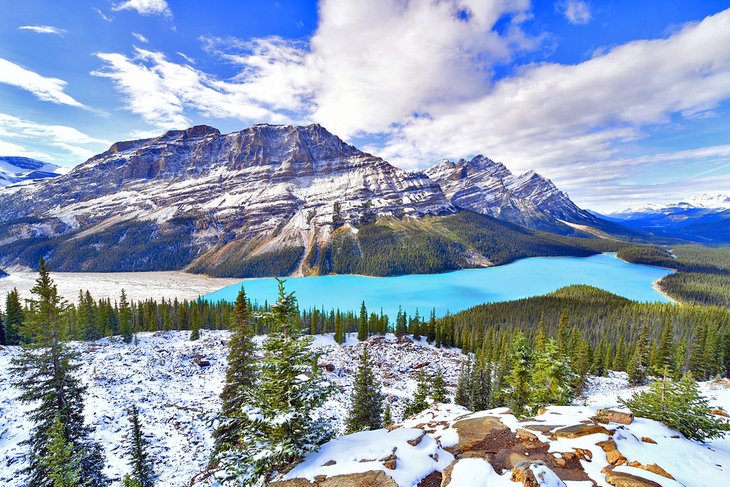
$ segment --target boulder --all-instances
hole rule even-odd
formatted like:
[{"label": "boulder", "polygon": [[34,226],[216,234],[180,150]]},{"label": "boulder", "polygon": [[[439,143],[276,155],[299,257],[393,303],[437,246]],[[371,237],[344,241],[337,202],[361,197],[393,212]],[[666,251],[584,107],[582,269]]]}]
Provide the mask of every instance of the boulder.
[{"label": "boulder", "polygon": [[511,481],[520,483],[525,487],[539,487],[545,485],[560,487],[565,487],[565,483],[542,461],[525,461],[516,465],[512,470]]},{"label": "boulder", "polygon": [[561,428],[553,432],[556,437],[561,438],[568,438],[570,439],[598,433],[609,435],[609,431],[604,427],[595,423],[589,424],[578,424]]},{"label": "boulder", "polygon": [[653,444],[657,444],[657,442],[651,438],[649,437],[641,437],[642,442]]},{"label": "boulder", "polygon": [[603,449],[606,454],[607,460],[610,464],[615,466],[627,464],[627,460],[618,450],[615,442],[612,438],[604,441],[598,442],[597,445]]},{"label": "boulder", "polygon": [[329,477],[318,483],[318,487],[398,487],[395,481],[382,471],[370,471],[366,472]]},{"label": "boulder", "polygon": [[595,418],[597,422],[604,423],[610,423],[610,422],[628,425],[632,423],[634,418],[633,413],[629,412],[619,411],[611,409],[599,409],[596,414]]},{"label": "boulder", "polygon": [[458,443],[454,446],[448,449],[453,453],[460,454],[467,451],[476,450],[494,453],[502,449],[512,446],[516,441],[514,436],[510,429],[501,422],[497,417],[491,416],[485,416],[476,418],[469,418],[457,421],[454,425],[459,437]]},{"label": "boulder", "polygon": [[628,466],[639,468],[653,473],[664,477],[675,481],[674,477],[665,470],[660,466],[656,464],[651,464],[645,465],[635,461],[631,461],[633,462],[628,462]]},{"label": "boulder", "polygon": [[661,485],[651,480],[624,472],[615,471],[613,467],[608,466],[601,470],[606,475],[606,482],[615,487],[662,487]]}]

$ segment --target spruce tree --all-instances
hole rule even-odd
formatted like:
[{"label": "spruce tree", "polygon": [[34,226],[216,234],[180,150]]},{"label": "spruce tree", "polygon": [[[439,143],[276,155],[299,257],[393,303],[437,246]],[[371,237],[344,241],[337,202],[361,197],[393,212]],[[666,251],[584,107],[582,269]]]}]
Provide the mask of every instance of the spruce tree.
[{"label": "spruce tree", "polygon": [[64,427],[59,415],[57,415],[50,431],[48,447],[48,453],[42,460],[42,464],[48,471],[50,483],[53,487],[75,487],[80,485],[80,464],[78,456],[74,451],[73,445],[66,441]]},{"label": "spruce tree", "polygon": [[563,309],[559,321],[557,331],[557,343],[559,352],[565,354],[569,353],[569,329],[568,331],[569,321],[568,314],[566,309]]},{"label": "spruce tree", "polygon": [[358,340],[363,341],[367,340],[368,336],[368,318],[366,306],[364,300],[361,305],[359,318],[358,325]]},{"label": "spruce tree", "polygon": [[248,392],[254,384],[255,374],[254,360],[255,346],[252,340],[253,334],[252,318],[250,307],[244,288],[240,288],[231,316],[230,328],[232,333],[228,346],[228,354],[225,384],[220,397],[222,402],[221,418],[213,434],[216,452],[225,450],[234,446],[237,440],[236,433],[243,425],[243,410]]},{"label": "spruce tree", "polygon": [[41,259],[38,278],[32,292],[34,297],[29,303],[29,315],[24,325],[27,335],[35,338],[35,343],[24,347],[19,357],[13,361],[13,371],[17,378],[15,384],[22,392],[18,399],[22,402],[36,405],[28,416],[33,424],[28,441],[24,441],[30,451],[26,472],[28,487],[44,487],[53,485],[51,478],[52,470],[49,466],[50,456],[58,454],[49,450],[56,422],[60,422],[63,429],[63,442],[71,447],[70,454],[78,460],[79,484],[92,487],[106,485],[107,480],[103,474],[104,460],[101,446],[90,439],[93,428],[84,424],[83,409],[83,396],[86,389],[74,375],[79,368],[75,354],[63,342],[68,324],[61,321],[64,304],[51,277],[45,261]]},{"label": "spruce tree", "polygon": [[413,398],[407,403],[404,413],[404,417],[410,417],[419,413],[428,408],[428,404],[427,400],[429,395],[430,389],[425,373],[421,370],[418,374],[417,379],[417,388]]},{"label": "spruce tree", "polygon": [[378,429],[383,427],[383,422],[381,416],[383,396],[380,392],[380,387],[372,370],[372,364],[369,357],[368,347],[364,347],[357,375],[355,379],[353,392],[350,399],[350,408],[346,422],[346,432],[351,433],[361,431]]},{"label": "spruce tree", "polygon": [[136,405],[131,405],[129,418],[130,424],[129,432],[127,438],[128,444],[126,451],[129,457],[128,465],[133,469],[130,476],[137,487],[153,487],[156,478],[153,466],[148,450],[148,443],[143,434]]},{"label": "spruce tree", "polygon": [[648,327],[643,326],[633,354],[627,366],[627,370],[629,377],[630,384],[637,385],[643,383],[646,378],[648,370]]},{"label": "spruce tree", "polygon": [[331,386],[325,381],[317,363],[319,355],[311,350],[312,337],[302,335],[297,317],[298,313],[294,294],[285,292],[284,281],[279,280],[279,299],[264,316],[266,323],[268,335],[262,346],[263,356],[255,362],[255,384],[249,391],[243,391],[245,424],[237,433],[239,437],[237,443],[241,447],[220,453],[219,464],[226,481],[234,485],[254,485],[260,483],[268,474],[289,464],[315,449],[331,437],[332,431],[324,418],[313,419],[312,412],[326,401],[331,392]]},{"label": "spruce tree", "polygon": [[531,377],[530,400],[530,409],[533,413],[537,408],[549,405],[568,405],[573,397],[573,383],[575,379],[575,375],[570,366],[566,355],[559,353],[556,341],[551,338],[546,343],[543,352],[538,352],[534,363],[534,370]]},{"label": "spruce tree", "polygon": [[119,327],[124,343],[131,343],[133,336],[132,314],[125,290],[122,288],[119,305]]},{"label": "spruce tree", "polygon": [[530,413],[529,407],[530,403],[530,383],[533,357],[526,339],[521,330],[517,330],[514,335],[512,341],[510,357],[510,371],[506,379],[510,387],[507,396],[508,404],[516,416],[523,416]]},{"label": "spruce tree", "polygon": [[392,414],[390,404],[386,403],[383,415],[383,426],[387,427],[393,424]]},{"label": "spruce tree", "polygon": [[21,341],[21,330],[23,325],[24,317],[23,308],[21,304],[18,290],[14,288],[13,290],[8,293],[6,297],[5,316],[4,320],[5,324],[5,340],[7,345],[19,345]]},{"label": "spruce tree", "polygon": [[344,326],[341,314],[338,311],[335,322],[334,339],[336,343],[340,344],[344,343],[346,338],[345,335]]},{"label": "spruce tree", "polygon": [[406,323],[407,319],[406,314],[399,305],[398,315],[397,313],[395,333],[396,337],[400,337],[406,335],[407,331]]},{"label": "spruce tree", "polygon": [[7,345],[6,341],[5,328],[5,324],[3,315],[0,312],[0,345]]},{"label": "spruce tree", "polygon": [[433,400],[437,403],[444,403],[448,402],[448,392],[446,388],[446,383],[444,379],[443,374],[440,368],[439,368],[433,382],[431,395]]},{"label": "spruce tree", "polygon": [[472,371],[471,360],[462,363],[459,377],[457,383],[456,391],[454,399],[454,403],[464,407],[469,408],[470,402],[471,379]]}]

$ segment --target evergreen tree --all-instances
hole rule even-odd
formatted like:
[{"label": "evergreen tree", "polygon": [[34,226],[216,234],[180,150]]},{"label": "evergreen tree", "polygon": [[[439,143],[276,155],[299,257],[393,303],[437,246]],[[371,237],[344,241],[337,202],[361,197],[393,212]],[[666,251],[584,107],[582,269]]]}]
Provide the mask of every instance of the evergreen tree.
[{"label": "evergreen tree", "polygon": [[455,404],[468,408],[470,403],[470,394],[471,386],[470,381],[472,373],[471,361],[468,360],[462,363],[459,377],[457,383],[456,391],[454,399]]},{"label": "evergreen tree", "polygon": [[627,370],[631,384],[637,385],[642,383],[646,378],[648,366],[648,329],[645,325],[642,329],[633,354],[627,366]]},{"label": "evergreen tree", "polygon": [[422,369],[418,374],[417,379],[417,388],[414,396],[406,405],[404,413],[404,417],[410,417],[419,413],[428,408],[428,404],[427,400],[429,395],[430,388],[425,374]]},{"label": "evergreen tree", "polygon": [[619,399],[621,403],[630,409],[635,415],[661,422],[670,427],[675,429],[689,438],[703,442],[707,439],[719,437],[723,435],[724,424],[712,415],[706,398],[700,393],[699,388],[691,373],[687,372],[678,383],[670,377],[668,367],[665,367],[664,374],[662,378],[651,385],[648,391],[634,393],[629,400]]},{"label": "evergreen tree", "polygon": [[354,384],[354,389],[350,399],[350,408],[346,422],[346,432],[350,433],[367,430],[375,430],[383,427],[383,422],[381,416],[383,398],[376,378],[372,370],[372,366],[367,347],[364,347],[361,359],[360,364]]},{"label": "evergreen tree", "polygon": [[383,415],[383,426],[387,427],[393,424],[392,414],[390,404],[386,403]]},{"label": "evergreen tree", "polygon": [[491,363],[483,358],[483,356],[479,356],[476,361],[472,370],[472,376],[470,381],[469,402],[469,409],[475,411],[487,409],[491,406],[492,400],[491,375]]},{"label": "evergreen tree", "polygon": [[670,320],[665,320],[662,327],[662,331],[660,336],[658,345],[656,348],[656,354],[653,365],[657,370],[661,370],[665,367],[669,367],[670,371],[674,369],[674,340],[672,327]]},{"label": "evergreen tree", "polygon": [[395,334],[398,338],[406,335],[407,329],[406,324],[407,318],[405,312],[404,313],[399,305],[398,315],[397,313],[396,323]]},{"label": "evergreen tree", "polygon": [[30,451],[27,470],[27,485],[31,487],[44,487],[53,485],[52,476],[52,456],[64,453],[51,451],[52,439],[57,422],[61,423],[63,430],[63,442],[57,439],[54,446],[70,446],[70,455],[78,461],[79,484],[93,487],[106,485],[107,481],[103,474],[104,461],[101,447],[90,439],[93,428],[84,424],[83,409],[83,397],[85,389],[74,375],[79,368],[75,354],[66,347],[62,341],[65,335],[67,324],[61,322],[64,305],[51,278],[46,262],[41,258],[38,277],[32,292],[35,298],[29,301],[29,315],[24,324],[27,335],[35,338],[37,343],[24,347],[19,357],[13,361],[13,371],[17,378],[15,384],[22,392],[18,399],[22,402],[36,405],[28,416],[33,424],[29,439],[24,442]]},{"label": "evergreen tree", "polygon": [[334,338],[335,342],[341,344],[345,342],[345,335],[344,326],[341,314],[338,312],[336,317],[335,324]]},{"label": "evergreen tree", "polygon": [[530,399],[530,383],[532,368],[532,355],[529,346],[525,337],[521,330],[517,330],[514,335],[511,346],[510,361],[510,371],[506,379],[507,383],[510,387],[507,393],[507,398],[508,404],[516,416],[523,416],[530,413],[529,409]]},{"label": "evergreen tree", "polygon": [[222,453],[219,458],[219,465],[225,473],[226,481],[235,485],[246,484],[258,484],[271,472],[287,465],[328,440],[332,433],[325,418],[313,419],[311,412],[325,402],[331,391],[331,386],[325,381],[317,364],[319,355],[311,350],[312,337],[302,335],[297,317],[298,313],[293,293],[285,293],[284,281],[279,280],[279,295],[277,301],[264,316],[267,328],[268,338],[262,345],[263,357],[255,362],[255,385],[248,391],[244,391],[246,424],[238,431],[240,449],[232,449]]},{"label": "evergreen tree", "polygon": [[546,324],[544,314],[541,314],[536,337],[534,342],[535,346],[534,345],[535,350],[539,351],[543,350],[546,342],[547,332]]},{"label": "evergreen tree", "polygon": [[358,325],[358,340],[363,341],[367,340],[368,336],[368,319],[366,306],[364,300],[361,305],[359,318]]},{"label": "evergreen tree", "polygon": [[132,313],[127,298],[125,290],[122,288],[119,305],[119,324],[120,332],[125,343],[131,343],[133,336]]},{"label": "evergreen tree", "polygon": [[129,443],[126,450],[130,458],[128,463],[132,470],[131,477],[137,487],[154,487],[155,477],[154,471],[152,463],[148,450],[148,443],[143,434],[136,405],[132,405],[130,412],[130,427],[127,439]]},{"label": "evergreen tree", "polygon": [[443,376],[441,369],[439,368],[433,382],[431,395],[433,400],[438,403],[446,403],[448,400],[448,393],[446,387],[446,383]]},{"label": "evergreen tree", "polygon": [[5,325],[4,320],[2,313],[0,313],[0,345],[6,345]]},{"label": "evergreen tree", "polygon": [[64,427],[58,415],[57,415],[50,431],[48,449],[48,453],[42,460],[42,464],[48,471],[50,483],[53,487],[75,487],[79,485],[80,479],[80,468],[78,456],[74,452],[73,446],[66,441]]},{"label": "evergreen tree", "polygon": [[559,352],[563,354],[569,354],[569,329],[568,331],[569,321],[567,309],[563,309],[559,321],[557,331],[557,344]]},{"label": "evergreen tree", "polygon": [[534,370],[531,377],[530,406],[532,413],[540,407],[548,405],[568,405],[573,397],[573,389],[572,384],[575,378],[575,373],[571,370],[567,356],[559,353],[556,341],[552,338],[547,341],[543,352],[538,353],[534,363]]},{"label": "evergreen tree", "polygon": [[5,327],[5,340],[7,345],[19,345],[21,340],[20,334],[23,326],[24,317],[23,308],[21,304],[18,290],[14,288],[12,291],[7,294],[6,298],[5,315],[4,319]]}]

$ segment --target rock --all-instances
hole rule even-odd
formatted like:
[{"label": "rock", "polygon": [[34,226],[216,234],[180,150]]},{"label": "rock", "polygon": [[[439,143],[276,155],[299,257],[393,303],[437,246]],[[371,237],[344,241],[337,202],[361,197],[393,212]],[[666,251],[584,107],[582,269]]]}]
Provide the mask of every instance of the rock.
[{"label": "rock", "polygon": [[336,464],[336,461],[331,459],[325,463],[321,466],[331,466]]},{"label": "rock", "polygon": [[575,454],[582,460],[592,462],[593,454],[590,450],[581,448],[574,447]]},{"label": "rock", "polygon": [[651,438],[649,437],[641,437],[642,442],[653,444],[657,444],[657,442]]},{"label": "rock", "polygon": [[616,472],[613,467],[607,466],[602,469],[602,473],[604,473],[606,477],[606,482],[616,487],[662,487],[661,485],[651,480],[624,472]]},{"label": "rock", "polygon": [[713,409],[709,412],[711,412],[711,414],[718,415],[723,417],[730,418],[730,415],[725,411],[721,409]]},{"label": "rock", "polygon": [[665,470],[660,466],[656,464],[651,464],[645,465],[635,461],[630,461],[632,462],[628,462],[628,466],[642,469],[651,472],[669,479],[674,480],[674,477]]},{"label": "rock", "polygon": [[265,485],[272,487],[310,487],[316,484],[310,482],[306,479],[301,478],[292,479],[283,481],[270,482]]},{"label": "rock", "polygon": [[203,367],[207,367],[211,365],[210,361],[209,361],[205,359],[201,359],[196,362],[198,366]]},{"label": "rock", "polygon": [[391,454],[391,455],[385,458],[383,463],[386,468],[391,470],[395,470],[397,465],[397,457],[395,454]]},{"label": "rock", "polygon": [[545,485],[565,487],[565,483],[542,461],[525,461],[516,465],[512,470],[512,474],[511,478],[513,482],[521,483],[525,487],[539,487]]},{"label": "rock", "polygon": [[318,487],[398,487],[397,483],[382,471],[367,471],[369,472],[341,475],[327,478],[318,484]]},{"label": "rock", "polygon": [[406,442],[412,446],[417,446],[421,442],[424,437],[426,433],[424,430],[418,437],[410,440],[406,440],[408,441]]},{"label": "rock", "polygon": [[516,441],[510,429],[501,422],[498,418],[491,416],[485,416],[477,418],[469,418],[457,421],[454,425],[459,437],[458,443],[448,450],[458,454],[468,451],[477,450],[491,452],[496,452],[506,447],[513,445]]},{"label": "rock", "polygon": [[597,445],[603,449],[606,454],[607,460],[610,464],[615,466],[627,464],[627,460],[618,450],[615,442],[612,438],[604,441],[598,442]]},{"label": "rock", "polygon": [[592,434],[600,433],[608,435],[609,431],[604,427],[598,424],[593,423],[591,424],[580,424],[564,427],[554,431],[555,436],[561,438],[576,438]]},{"label": "rock", "polygon": [[595,417],[597,422],[604,423],[610,423],[610,422],[628,425],[632,423],[634,418],[633,413],[614,410],[612,409],[599,409],[597,412]]},{"label": "rock", "polygon": [[335,368],[335,367],[333,364],[329,363],[321,366],[325,371],[330,372],[334,372]]},{"label": "rock", "polygon": [[516,431],[516,435],[521,439],[529,441],[537,441],[538,439],[537,435],[527,430],[522,428],[518,428]]}]

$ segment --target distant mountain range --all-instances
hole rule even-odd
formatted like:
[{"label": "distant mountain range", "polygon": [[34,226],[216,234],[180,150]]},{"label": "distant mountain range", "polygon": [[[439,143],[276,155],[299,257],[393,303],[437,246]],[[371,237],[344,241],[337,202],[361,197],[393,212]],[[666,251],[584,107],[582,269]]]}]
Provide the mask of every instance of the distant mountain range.
[{"label": "distant mountain range", "polygon": [[635,230],[659,237],[680,239],[700,243],[730,243],[730,194],[706,194],[690,198],[685,201],[664,205],[652,204],[607,215],[605,218]]},{"label": "distant mountain range", "polygon": [[66,172],[66,169],[56,165],[25,157],[0,156],[0,187],[23,182],[35,180],[55,177]]},{"label": "distant mountain range", "polygon": [[591,231],[624,230],[579,208],[548,180],[533,172],[515,177],[502,165],[480,156],[469,161],[443,161],[425,172],[407,172],[347,144],[318,125],[296,126],[257,125],[225,135],[208,125],[168,132],[157,138],[119,142],[60,177],[3,188],[0,195],[0,265],[18,264],[33,265],[44,255],[56,270],[117,271],[184,269],[216,275],[241,276],[337,273],[393,274],[411,272],[431,272],[503,262],[529,255],[585,255],[584,239],[560,241],[538,229],[587,237]]}]

